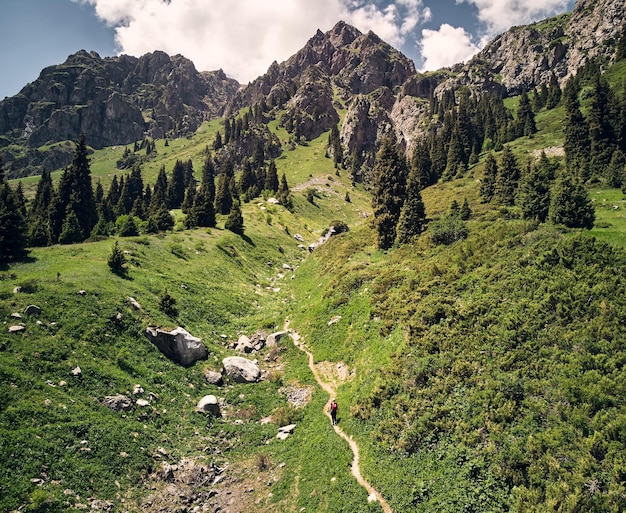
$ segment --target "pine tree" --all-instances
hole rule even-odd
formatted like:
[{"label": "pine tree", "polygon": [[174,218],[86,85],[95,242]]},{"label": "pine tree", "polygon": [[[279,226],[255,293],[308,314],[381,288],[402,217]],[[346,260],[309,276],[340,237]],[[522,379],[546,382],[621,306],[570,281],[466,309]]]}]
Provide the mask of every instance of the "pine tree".
[{"label": "pine tree", "polygon": [[529,172],[525,174],[520,184],[520,206],[522,210],[523,218],[543,222],[547,219],[550,205],[550,182],[542,170],[540,166],[532,166]]},{"label": "pine tree", "polygon": [[591,156],[590,167],[592,176],[601,177],[608,166],[616,146],[615,128],[613,124],[615,120],[619,118],[617,111],[617,101],[607,81],[598,73],[594,78],[594,85],[588,117],[588,121],[591,146]]},{"label": "pine tree", "polygon": [[256,181],[256,176],[253,170],[251,161],[249,159],[245,159],[243,163],[243,167],[242,172],[240,176],[239,183],[239,189],[241,193],[246,195],[248,200],[252,199],[253,195],[250,195],[251,189],[257,186]]},{"label": "pine tree", "polygon": [[31,205],[30,212],[28,213],[29,241],[32,246],[46,246],[51,244],[50,221],[50,211],[54,195],[54,189],[50,172],[44,169],[38,183],[34,199]]},{"label": "pine tree", "polygon": [[229,177],[223,173],[218,176],[218,181],[215,198],[215,209],[217,213],[224,215],[229,214],[232,207],[233,200],[229,184]]},{"label": "pine tree", "polygon": [[163,207],[168,205],[167,197],[168,183],[165,167],[161,165],[152,193],[148,209],[150,214],[154,214],[163,208]]},{"label": "pine tree", "polygon": [[85,141],[85,136],[81,133],[79,139],[73,161],[69,171],[71,178],[70,188],[71,194],[69,202],[66,206],[67,211],[73,211],[77,217],[83,238],[82,240],[88,237],[97,221],[97,210],[92,185],[90,168],[87,149]]},{"label": "pine tree", "polygon": [[551,200],[549,212],[549,220],[555,224],[561,224],[571,228],[582,228],[591,229],[595,221],[595,212],[592,203],[586,190],[579,182],[575,181],[569,176],[564,176],[556,183],[551,191]]},{"label": "pine tree", "polygon": [[286,174],[284,172],[281,176],[276,196],[279,203],[289,210],[293,209],[293,200],[289,186],[286,178]]},{"label": "pine tree", "polygon": [[425,138],[421,138],[416,142],[411,159],[411,167],[416,173],[419,178],[420,190],[436,182],[437,178],[432,171],[432,164],[427,140]]},{"label": "pine tree", "polygon": [[241,235],[244,233],[244,221],[240,206],[238,201],[234,201],[231,210],[225,223],[225,229]]},{"label": "pine tree", "polygon": [[410,171],[406,189],[406,199],[403,205],[396,230],[396,241],[399,245],[408,243],[415,237],[420,235],[424,228],[426,219],[425,207],[421,195],[421,178],[418,169],[413,167]]},{"label": "pine tree", "polygon": [[134,165],[130,174],[126,177],[116,208],[116,212],[117,216],[122,215],[129,214],[138,200],[143,200],[143,191],[144,187],[140,165]]},{"label": "pine tree", "polygon": [[570,79],[565,87],[564,94],[565,113],[564,142],[565,160],[567,168],[571,174],[578,177],[584,181],[589,180],[589,156],[591,152],[591,144],[589,136],[589,128],[580,108],[580,104],[578,99],[579,91],[576,81]]},{"label": "pine tree", "polygon": [[0,183],[0,260],[5,262],[18,260],[23,258],[28,254],[27,247],[28,241],[26,233],[27,229],[26,221],[18,206],[16,197],[14,192],[8,183]]},{"label": "pine tree", "polygon": [[470,219],[472,215],[472,211],[468,201],[467,198],[464,198],[464,201],[460,209],[460,216],[461,220],[466,221]]},{"label": "pine tree", "polygon": [[561,99],[562,92],[559,84],[555,74],[552,72],[550,79],[548,87],[548,95],[546,101],[546,109],[550,110],[556,107],[559,103]]},{"label": "pine tree", "polygon": [[211,156],[207,154],[202,171],[202,180],[194,199],[194,204],[191,212],[192,218],[189,222],[194,222],[197,226],[206,227],[214,227],[216,224],[214,200],[215,202],[215,192],[214,171],[213,162]]},{"label": "pine tree", "polygon": [[274,160],[271,160],[266,173],[265,182],[263,188],[268,191],[274,192],[274,193],[278,191],[279,185],[279,181],[276,164]]},{"label": "pine tree", "polygon": [[172,178],[168,185],[167,195],[168,207],[171,209],[177,209],[181,207],[184,197],[186,188],[185,179],[185,175],[186,165],[181,161],[177,159],[172,172]]},{"label": "pine tree", "polygon": [[72,244],[82,242],[85,238],[81,229],[78,217],[73,210],[70,210],[65,217],[61,232],[57,241],[61,244]]},{"label": "pine tree", "polygon": [[374,222],[377,234],[377,244],[380,249],[387,249],[392,246],[396,238],[396,230],[404,202],[406,192],[407,170],[405,159],[400,153],[393,135],[387,135],[383,139],[379,150],[376,155],[373,169],[372,188],[372,206],[374,214]]},{"label": "pine tree", "polygon": [[195,197],[197,193],[197,187],[195,181],[191,180],[188,184],[185,193],[184,199],[181,208],[183,213],[188,214],[192,208],[195,202]]},{"label": "pine tree", "polygon": [[494,187],[494,197],[497,202],[508,207],[514,205],[516,192],[520,175],[520,170],[515,157],[507,145],[503,151],[498,170],[499,170]]},{"label": "pine tree", "polygon": [[517,114],[517,118],[515,126],[516,137],[530,136],[537,132],[534,114],[530,102],[529,97],[525,91],[521,94]]},{"label": "pine tree", "polygon": [[495,193],[495,184],[499,171],[497,161],[492,153],[488,153],[485,159],[485,167],[483,179],[480,188],[480,194],[483,203],[488,203],[492,201]]},{"label": "pine tree", "polygon": [[117,275],[122,276],[126,276],[127,272],[126,259],[124,254],[120,248],[118,242],[116,241],[112,249],[112,251],[107,260],[107,263],[111,272]]}]

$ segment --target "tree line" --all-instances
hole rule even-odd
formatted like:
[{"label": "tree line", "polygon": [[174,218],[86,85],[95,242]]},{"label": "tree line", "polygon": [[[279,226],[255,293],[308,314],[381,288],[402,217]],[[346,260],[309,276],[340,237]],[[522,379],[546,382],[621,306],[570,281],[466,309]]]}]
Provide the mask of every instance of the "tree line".
[{"label": "tree line", "polygon": [[162,165],[154,185],[144,184],[140,164],[134,164],[129,174],[114,176],[106,193],[100,181],[93,187],[85,135],[80,134],[73,161],[63,172],[58,185],[54,186],[50,172],[44,170],[38,183],[35,196],[31,202],[27,202],[20,181],[14,189],[0,173],[0,260],[9,261],[24,258],[29,247],[76,243],[115,235],[127,236],[171,230],[175,222],[170,210],[181,209],[185,215],[184,228],[215,227],[217,214],[228,216],[224,226],[235,233],[244,233],[244,222],[240,206],[242,202],[248,201],[264,193],[275,195],[280,204],[292,208],[292,198],[285,174],[279,178],[275,162],[271,160],[266,166],[264,158],[245,159],[236,178],[235,166],[229,157],[218,163],[208,151],[203,164],[200,180],[196,180],[192,161],[177,160],[169,177]]}]

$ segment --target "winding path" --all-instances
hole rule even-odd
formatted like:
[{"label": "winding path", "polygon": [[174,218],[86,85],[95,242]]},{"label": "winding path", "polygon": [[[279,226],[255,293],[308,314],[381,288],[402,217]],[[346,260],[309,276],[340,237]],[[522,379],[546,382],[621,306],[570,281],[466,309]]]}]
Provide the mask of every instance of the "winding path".
[{"label": "winding path", "polygon": [[[354,455],[351,470],[352,475],[354,476],[359,484],[368,491],[368,502],[378,501],[383,509],[384,513],[393,513],[393,511],[386,501],[374,487],[364,479],[361,473],[359,462],[359,448],[355,441],[350,437],[336,424],[333,430],[348,443]],[[324,408],[325,415],[330,418],[329,406],[332,399],[335,395],[335,391],[332,385],[322,379],[316,367],[315,367],[313,354],[305,348],[301,341],[300,334],[289,329],[294,345],[299,349],[307,354],[308,358],[308,365],[314,376],[317,382],[330,396]],[[288,329],[288,320],[285,324],[285,329]]]}]

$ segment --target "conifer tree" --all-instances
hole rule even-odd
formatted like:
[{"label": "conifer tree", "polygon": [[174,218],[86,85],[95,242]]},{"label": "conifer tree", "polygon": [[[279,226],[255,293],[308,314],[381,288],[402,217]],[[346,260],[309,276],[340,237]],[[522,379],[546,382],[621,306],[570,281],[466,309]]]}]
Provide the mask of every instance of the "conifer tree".
[{"label": "conifer tree", "polygon": [[197,193],[197,187],[195,181],[191,180],[188,184],[185,193],[184,199],[182,203],[181,208],[183,213],[188,214],[192,208],[195,202],[195,197]]},{"label": "conifer tree", "polygon": [[76,149],[73,161],[70,167],[71,184],[70,187],[71,193],[70,200],[66,207],[69,211],[73,211],[78,219],[79,224],[83,238],[83,240],[88,237],[97,221],[97,212],[91,178],[91,174],[86,143],[84,134],[81,133],[79,139]]},{"label": "conifer tree", "polygon": [[116,240],[112,250],[112,251],[107,260],[108,265],[110,270],[115,274],[121,276],[125,276],[127,273],[126,259],[124,254],[120,248],[118,243]]},{"label": "conifer tree", "polygon": [[540,166],[531,166],[531,169],[525,175],[520,183],[520,204],[523,218],[543,222],[547,219],[550,203],[550,182]]},{"label": "conifer tree", "polygon": [[377,234],[377,244],[380,249],[389,249],[396,240],[396,230],[404,202],[406,192],[407,168],[405,160],[398,150],[395,138],[391,133],[383,138],[379,151],[376,155],[373,169],[372,188],[372,206],[374,214],[374,222]]},{"label": "conifer tree", "polygon": [[468,201],[466,197],[465,197],[462,205],[460,209],[460,216],[461,220],[466,221],[470,219],[472,215],[472,211]]},{"label": "conifer tree", "polygon": [[223,173],[218,176],[218,181],[215,198],[215,209],[217,213],[224,215],[229,214],[232,207],[233,200],[229,184],[229,177]]},{"label": "conifer tree", "polygon": [[110,186],[109,190],[107,194],[107,199],[110,205],[115,206],[118,204],[121,192],[118,180],[117,175],[114,175],[112,180]]},{"label": "conifer tree", "polygon": [[215,200],[215,192],[214,171],[213,162],[211,156],[207,154],[202,171],[202,180],[194,200],[194,204],[192,211],[196,225],[203,227],[214,227],[216,223],[214,202]]},{"label": "conifer tree", "polygon": [[215,139],[213,143],[213,149],[217,151],[223,147],[222,136],[220,132],[218,131],[215,137]]},{"label": "conifer tree", "polygon": [[546,109],[550,110],[556,107],[559,103],[561,99],[562,92],[556,76],[554,73],[552,73],[550,79],[548,87],[548,95],[546,101]]},{"label": "conifer tree", "polygon": [[286,178],[286,174],[284,172],[281,176],[277,192],[277,199],[279,203],[289,210],[293,209],[293,200],[289,186]]},{"label": "conifer tree", "polygon": [[480,195],[483,203],[488,203],[492,201],[495,193],[495,184],[499,171],[497,162],[492,152],[487,154],[485,161],[485,167],[483,179],[480,188]]},{"label": "conifer tree", "polygon": [[537,132],[534,114],[527,94],[525,91],[521,94],[517,112],[516,129],[516,137],[530,136]]},{"label": "conifer tree", "polygon": [[565,109],[564,146],[566,166],[570,173],[585,181],[589,178],[589,157],[591,150],[591,145],[589,137],[589,128],[580,108],[580,104],[578,99],[579,89],[576,81],[570,79],[566,85],[564,92],[564,101]]},{"label": "conifer tree", "polygon": [[265,181],[263,188],[268,191],[277,192],[279,187],[279,181],[276,164],[273,159],[269,164],[266,174]]},{"label": "conifer tree", "polygon": [[243,167],[242,172],[240,176],[239,183],[239,189],[243,195],[245,193],[249,200],[253,197],[250,194],[252,188],[257,186],[256,181],[256,175],[253,170],[251,161],[246,158],[243,163]]},{"label": "conifer tree", "polygon": [[61,244],[72,244],[82,242],[85,238],[81,229],[78,217],[73,210],[69,210],[64,219],[62,230],[57,241]]},{"label": "conifer tree", "polygon": [[186,188],[185,179],[185,175],[186,165],[181,161],[177,159],[172,172],[172,178],[168,185],[167,195],[168,205],[169,209],[176,209],[181,207],[183,201]]},{"label": "conifer tree", "polygon": [[549,211],[549,220],[555,224],[561,224],[571,228],[582,228],[591,229],[595,221],[595,212],[589,196],[587,192],[580,182],[573,180],[569,175],[565,175],[558,180],[551,191],[551,201]]},{"label": "conifer tree", "polygon": [[594,78],[593,92],[588,116],[588,120],[591,148],[591,159],[590,164],[592,176],[601,177],[608,166],[616,146],[616,140],[614,122],[618,117],[615,97],[607,81],[597,73]]},{"label": "conifer tree", "polygon": [[427,140],[422,138],[416,142],[411,159],[411,167],[416,173],[419,179],[420,190],[436,182],[437,178],[432,171],[432,164]]},{"label": "conifer tree", "polygon": [[163,207],[168,205],[167,197],[168,183],[165,167],[161,165],[152,193],[149,205],[149,213],[152,214],[162,209]]},{"label": "conifer tree", "polygon": [[14,192],[8,183],[0,183],[0,260],[5,262],[19,260],[27,255],[27,245],[28,245],[26,221],[17,203],[17,199]]},{"label": "conifer tree", "polygon": [[54,189],[50,172],[44,169],[38,183],[34,199],[28,214],[29,238],[30,245],[35,246],[46,246],[51,244],[50,221],[50,211],[54,194]]},{"label": "conifer tree", "polygon": [[520,175],[520,170],[515,157],[507,145],[503,151],[498,169],[498,173],[494,188],[494,197],[497,202],[508,207],[514,205],[516,192]]},{"label": "conifer tree", "polygon": [[137,200],[143,200],[143,190],[144,188],[140,165],[134,165],[130,174],[126,176],[119,200],[116,207],[116,215],[125,215],[130,213]]},{"label": "conifer tree", "polygon": [[239,202],[237,201],[233,201],[232,207],[227,219],[225,223],[225,229],[241,235],[244,233],[244,221]]},{"label": "conifer tree", "polygon": [[424,228],[426,217],[425,208],[421,194],[421,180],[418,168],[412,167],[409,174],[406,190],[406,198],[403,205],[396,229],[396,241],[399,245],[408,243],[415,237],[420,235]]}]

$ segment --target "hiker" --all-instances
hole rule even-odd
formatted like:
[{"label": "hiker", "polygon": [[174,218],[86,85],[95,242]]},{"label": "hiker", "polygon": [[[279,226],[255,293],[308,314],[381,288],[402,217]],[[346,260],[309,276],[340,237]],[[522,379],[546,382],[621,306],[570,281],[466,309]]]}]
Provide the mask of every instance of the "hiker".
[{"label": "hiker", "polygon": [[338,406],[336,400],[337,399],[332,399],[330,406],[330,411],[332,423],[332,425],[337,425],[337,412]]}]

